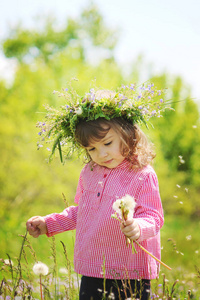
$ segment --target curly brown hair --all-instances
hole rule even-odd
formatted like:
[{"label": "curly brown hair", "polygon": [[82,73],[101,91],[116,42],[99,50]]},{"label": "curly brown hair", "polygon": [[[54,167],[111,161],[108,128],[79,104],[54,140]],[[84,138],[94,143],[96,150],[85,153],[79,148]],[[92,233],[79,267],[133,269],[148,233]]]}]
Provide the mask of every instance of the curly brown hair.
[{"label": "curly brown hair", "polygon": [[[108,132],[111,128],[117,132],[121,137],[121,154],[129,161],[132,168],[141,168],[147,165],[152,162],[155,156],[152,145],[148,140],[144,132],[140,129],[138,125],[134,124],[122,118],[114,118],[110,120],[107,120],[103,118],[98,118],[97,120],[87,121],[84,120],[78,124],[76,129],[75,136],[78,143],[84,148],[89,146],[91,140],[99,141],[101,139],[105,137]],[[92,161],[87,151],[86,150],[87,161]]]}]

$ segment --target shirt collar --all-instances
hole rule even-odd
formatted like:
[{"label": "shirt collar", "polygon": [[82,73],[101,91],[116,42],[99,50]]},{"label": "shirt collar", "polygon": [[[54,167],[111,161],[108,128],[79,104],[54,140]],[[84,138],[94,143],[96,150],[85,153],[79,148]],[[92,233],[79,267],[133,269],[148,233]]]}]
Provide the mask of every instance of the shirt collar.
[{"label": "shirt collar", "polygon": [[99,166],[98,167],[100,168],[108,171],[115,170],[119,169],[130,168],[130,162],[125,158],[117,167],[113,168],[109,168],[102,166],[99,165],[95,163],[94,165],[93,163],[93,167]]}]

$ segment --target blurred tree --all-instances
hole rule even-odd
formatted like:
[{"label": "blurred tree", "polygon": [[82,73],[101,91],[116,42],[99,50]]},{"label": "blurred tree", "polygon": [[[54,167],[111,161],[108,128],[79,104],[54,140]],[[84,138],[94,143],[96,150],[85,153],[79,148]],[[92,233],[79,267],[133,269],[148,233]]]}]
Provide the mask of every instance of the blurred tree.
[{"label": "blurred tree", "polygon": [[32,59],[39,57],[46,61],[53,58],[54,55],[67,48],[71,48],[74,52],[74,54],[83,60],[88,57],[88,53],[94,45],[96,51],[104,50],[106,57],[111,58],[113,49],[115,48],[117,41],[117,36],[116,31],[108,28],[105,24],[102,16],[95,5],[93,3],[83,11],[79,18],[76,19],[68,18],[66,26],[60,30],[57,29],[55,20],[51,17],[47,17],[47,19],[43,19],[40,28],[44,28],[42,31],[26,30],[19,26],[12,30],[9,38],[4,41],[3,46],[3,50],[6,57],[15,57],[19,62],[30,63]]},{"label": "blurred tree", "polygon": [[[166,86],[169,88],[168,96],[170,105],[174,110],[166,110],[163,115],[164,117],[158,120],[156,119],[152,121],[156,129],[155,131],[157,143],[159,140],[159,147],[164,159],[168,165],[162,163],[161,168],[165,165],[165,180],[163,176],[161,176],[161,189],[164,191],[163,198],[167,212],[174,213],[183,213],[187,215],[200,216],[199,201],[200,171],[200,166],[198,157],[200,153],[199,147],[200,143],[200,123],[198,107],[196,103],[191,99],[190,92],[187,88],[182,79],[178,77],[173,80],[165,75],[164,76],[151,78],[156,85],[161,87]],[[158,164],[158,174],[164,171],[160,170]]]}]

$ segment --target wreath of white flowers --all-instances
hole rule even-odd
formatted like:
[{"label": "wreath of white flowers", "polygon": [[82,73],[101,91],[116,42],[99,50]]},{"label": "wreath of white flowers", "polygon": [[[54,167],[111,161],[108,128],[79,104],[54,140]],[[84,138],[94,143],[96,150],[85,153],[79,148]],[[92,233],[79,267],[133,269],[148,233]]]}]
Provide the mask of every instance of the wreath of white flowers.
[{"label": "wreath of white flowers", "polygon": [[167,89],[162,90],[155,88],[153,83],[138,86],[134,84],[127,85],[123,85],[114,91],[91,88],[90,91],[83,96],[78,95],[76,91],[70,86],[64,89],[60,92],[54,91],[53,93],[64,98],[65,104],[58,110],[47,105],[46,107],[47,113],[44,121],[36,123],[40,130],[39,134],[40,140],[38,143],[38,148],[43,147],[44,143],[53,143],[50,158],[51,158],[57,148],[59,150],[61,162],[64,162],[63,155],[65,159],[71,157],[75,151],[80,152],[82,148],[75,138],[75,133],[77,125],[80,121],[84,120],[88,121],[95,120],[99,118],[104,118],[107,120],[118,117],[123,118],[134,124],[137,123],[143,123],[148,127],[149,119],[153,117],[160,117],[162,111],[167,108],[164,99],[163,101],[165,90]]}]

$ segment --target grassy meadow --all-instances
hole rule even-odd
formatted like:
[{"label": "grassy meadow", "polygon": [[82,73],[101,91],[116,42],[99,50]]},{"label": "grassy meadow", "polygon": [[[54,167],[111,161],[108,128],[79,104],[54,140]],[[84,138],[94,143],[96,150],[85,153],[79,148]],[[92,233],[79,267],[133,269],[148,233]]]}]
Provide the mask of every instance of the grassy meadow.
[{"label": "grassy meadow", "polygon": [[[75,239],[75,231],[63,233],[51,238],[44,236],[40,236],[37,240],[25,234],[25,226],[24,228],[24,234],[17,236],[15,240],[16,246],[0,260],[1,279],[0,294],[0,299],[78,299],[78,294],[80,277],[73,270],[73,250]],[[196,220],[191,220],[177,216],[166,216],[165,224],[161,230],[162,248],[162,261],[172,268],[171,272],[162,266],[161,267],[159,279],[152,281],[152,288],[151,299],[200,299],[200,271],[199,267],[200,263],[199,244],[199,230],[200,221]],[[33,265],[38,261],[45,263],[49,269],[48,275],[41,277],[33,273]],[[41,294],[40,285],[42,288],[42,297]]]}]

